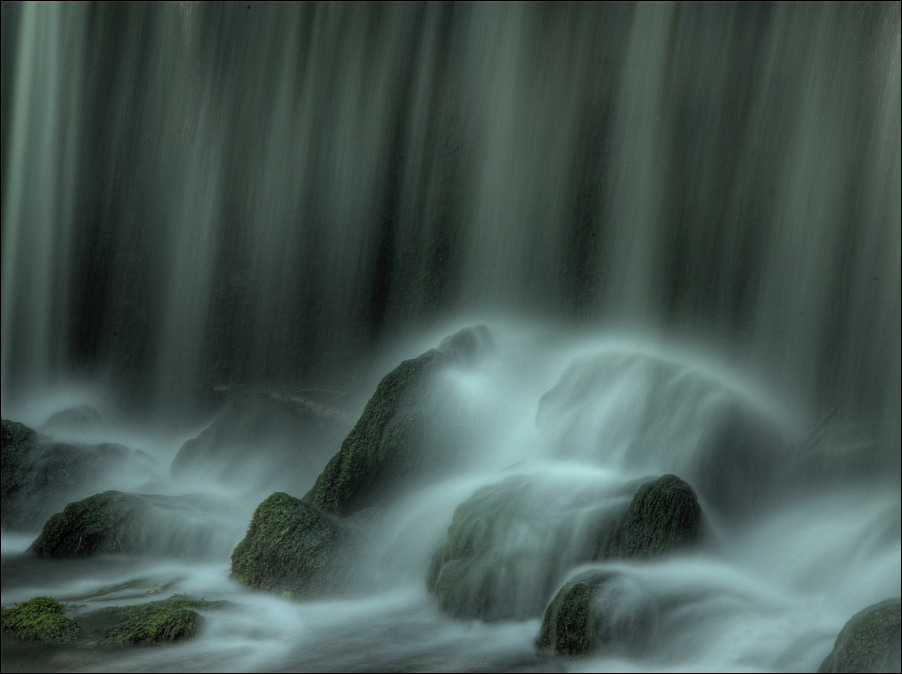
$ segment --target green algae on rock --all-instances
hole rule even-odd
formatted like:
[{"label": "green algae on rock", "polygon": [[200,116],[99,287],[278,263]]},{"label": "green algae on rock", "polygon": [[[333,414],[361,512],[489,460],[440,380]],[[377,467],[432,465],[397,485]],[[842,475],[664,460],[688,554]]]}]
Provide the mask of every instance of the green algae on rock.
[{"label": "green algae on rock", "polygon": [[56,599],[49,597],[35,597],[22,603],[11,609],[2,609],[2,631],[23,640],[47,643],[66,643],[74,641],[78,638],[80,631],[77,621],[65,616],[65,607]]}]

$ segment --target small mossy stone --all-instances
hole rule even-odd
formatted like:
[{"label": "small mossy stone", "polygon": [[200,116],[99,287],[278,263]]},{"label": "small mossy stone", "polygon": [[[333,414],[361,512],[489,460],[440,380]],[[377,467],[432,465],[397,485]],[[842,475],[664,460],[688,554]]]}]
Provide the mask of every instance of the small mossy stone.
[{"label": "small mossy stone", "polygon": [[233,578],[251,587],[278,593],[286,593],[296,598],[320,595],[332,589],[343,578],[351,547],[350,535],[345,526],[329,517],[310,504],[281,492],[276,492],[259,505],[253,516],[246,536],[233,551],[231,569]]},{"label": "small mossy stone", "polygon": [[74,641],[78,638],[80,630],[77,622],[65,616],[65,608],[59,601],[50,597],[35,597],[18,605],[11,609],[4,609],[2,613],[2,631],[23,640],[47,643],[66,643]]},{"label": "small mossy stone", "polygon": [[626,556],[634,558],[653,557],[689,545],[695,544],[699,539],[701,523],[701,509],[696,495],[691,486],[675,475],[665,475],[656,480],[643,484],[635,494],[627,514],[626,529]]},{"label": "small mossy stone", "polygon": [[871,606],[858,613],[849,620],[837,637],[833,650],[817,671],[824,673],[833,672],[899,672],[902,667],[902,655],[900,655],[900,639],[902,639],[902,623],[900,619],[901,599],[895,598]]},{"label": "small mossy stone", "polygon": [[599,573],[587,573],[565,585],[554,598],[546,611],[536,644],[540,650],[553,650],[557,655],[574,656],[583,655],[591,651],[597,644],[596,633],[600,630],[593,623],[595,618],[591,609],[591,602],[601,586],[610,580],[610,576]]}]

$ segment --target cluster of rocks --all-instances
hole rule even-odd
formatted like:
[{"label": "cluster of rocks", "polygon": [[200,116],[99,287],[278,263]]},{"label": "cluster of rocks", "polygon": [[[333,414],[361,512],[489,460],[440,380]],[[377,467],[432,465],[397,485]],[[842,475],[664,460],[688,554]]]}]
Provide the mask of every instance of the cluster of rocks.
[{"label": "cluster of rocks", "polygon": [[[251,587],[297,599],[341,593],[365,560],[369,514],[390,502],[399,486],[420,483],[448,472],[464,461],[469,439],[450,406],[436,383],[447,367],[467,368],[491,350],[491,336],[483,326],[464,329],[417,357],[403,362],[383,378],[352,429],[347,413],[304,397],[257,393],[234,398],[207,429],[182,447],[169,469],[175,478],[211,477],[237,488],[258,462],[255,448],[266,445],[275,456],[262,480],[296,486],[320,457],[297,451],[302,444],[323,448],[344,435],[340,447],[301,499],[277,489],[256,508],[246,534],[231,554],[232,578]],[[488,620],[542,618],[536,645],[538,651],[568,657],[640,647],[655,628],[657,609],[654,599],[622,573],[597,568],[601,562],[647,559],[690,552],[705,539],[705,519],[697,492],[681,475],[652,476],[605,492],[588,480],[561,485],[543,476],[524,474],[482,488],[457,507],[445,541],[435,552],[425,581],[442,609],[455,618]],[[184,532],[178,550],[205,535],[203,526],[184,526],[185,497],[162,497],[107,491],[76,500],[68,497],[87,488],[100,463],[121,462],[124,470],[155,471],[148,456],[114,445],[75,446],[56,443],[21,424],[3,420],[3,528],[29,529],[39,517],[46,523],[30,551],[43,556],[66,557],[154,551],[154,526]],[[733,499],[754,497],[734,487],[742,473],[767,471],[750,458],[771,456],[759,448],[772,437],[734,404],[718,392],[716,401],[725,400],[723,419],[701,454],[705,467],[687,465],[686,470],[703,484],[701,501],[729,510]],[[899,599],[870,607],[850,619],[820,671],[899,671]],[[202,622],[195,609],[212,607],[207,602],[181,597],[104,614],[105,633],[91,637],[105,643],[151,643],[192,637]],[[643,371],[677,387],[660,395],[696,396],[710,406],[704,383],[659,362],[640,364],[627,359],[599,369],[578,363],[541,399],[538,424],[555,432],[556,409],[581,403],[601,379]],[[3,612],[3,632],[24,639],[61,643],[81,639],[84,631],[53,598],[40,597]],[[80,409],[58,423],[96,424],[96,416]],[[648,446],[672,431],[648,421]],[[737,452],[722,451],[731,434],[736,436]]]}]

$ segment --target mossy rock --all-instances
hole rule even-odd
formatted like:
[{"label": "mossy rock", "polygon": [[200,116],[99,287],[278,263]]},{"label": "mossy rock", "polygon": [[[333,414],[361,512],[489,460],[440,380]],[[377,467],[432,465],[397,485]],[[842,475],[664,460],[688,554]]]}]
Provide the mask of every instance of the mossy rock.
[{"label": "mossy rock", "polygon": [[653,602],[620,574],[589,571],[571,580],[561,588],[547,608],[536,644],[540,650],[549,650],[561,656],[581,656],[589,654],[603,646],[609,651],[622,652],[648,635],[653,627],[656,614]]},{"label": "mossy rock", "polygon": [[41,428],[47,432],[61,431],[80,432],[90,431],[99,427],[103,420],[101,414],[94,408],[90,406],[79,406],[55,412]]},{"label": "mossy rock", "polygon": [[86,557],[101,554],[139,554],[150,553],[181,557],[198,557],[228,549],[228,541],[235,534],[210,525],[210,520],[220,503],[203,497],[142,495],[108,491],[67,505],[62,511],[49,518],[38,538],[31,544],[30,551],[40,556],[57,558]]},{"label": "mossy rock", "polygon": [[696,494],[690,485],[674,475],[666,475],[653,481],[643,484],[634,495],[626,518],[626,538],[624,555],[631,558],[652,557],[695,544],[699,540],[701,528],[701,510]]},{"label": "mossy rock", "polygon": [[277,491],[259,505],[252,518],[246,536],[233,551],[231,558],[231,573],[236,580],[251,587],[298,598],[323,595],[335,589],[346,577],[354,547],[352,534],[349,527],[325,514],[311,504]]},{"label": "mossy rock", "polygon": [[435,553],[426,585],[436,594],[440,608],[453,617],[482,619],[488,621],[537,617],[545,610],[547,599],[572,567],[595,559],[601,538],[609,531],[617,530],[627,510],[632,492],[631,485],[601,484],[595,479],[576,474],[516,476],[480,489],[455,510],[445,545]]},{"label": "mossy rock", "polygon": [[17,605],[14,609],[2,609],[2,631],[19,639],[53,644],[72,642],[79,638],[80,630],[77,622],[65,616],[65,607],[57,600],[50,597],[36,597]]},{"label": "mossy rock", "polygon": [[167,600],[126,607],[116,607],[100,611],[101,620],[113,623],[112,627],[105,630],[101,643],[116,645],[132,645],[154,644],[187,640],[197,635],[203,624],[203,618],[196,609],[220,608],[225,602],[213,602],[182,596],[174,596]]},{"label": "mossy rock", "polygon": [[155,468],[153,460],[145,454],[114,444],[79,445],[51,442],[23,424],[2,420],[2,472],[0,494],[1,501],[0,522],[4,529],[25,530],[39,528],[50,515],[62,509],[66,504],[91,493],[105,475],[115,474],[133,476],[153,476]]},{"label": "mossy rock", "polygon": [[639,559],[661,555],[694,545],[700,538],[701,510],[693,488],[673,474],[639,484],[599,484],[590,477],[575,475],[544,476],[538,477],[515,477],[479,490],[455,510],[446,544],[434,554],[426,585],[435,593],[441,609],[453,617],[489,620],[521,619],[542,615],[548,598],[572,567],[589,562],[620,558]]},{"label": "mossy rock", "polygon": [[366,507],[377,505],[394,486],[430,471],[452,466],[461,449],[461,439],[446,430],[453,427],[444,423],[444,433],[433,432],[435,425],[449,420],[441,401],[431,396],[430,386],[438,372],[450,365],[466,365],[475,362],[491,343],[490,335],[484,325],[465,329],[443,340],[439,346],[402,363],[382,379],[355,426],[342,444],[339,452],[330,460],[305,499],[319,508],[345,516]]},{"label": "mossy rock", "polygon": [[900,655],[900,640],[902,640],[902,630],[900,620],[900,599],[894,598],[871,606],[858,613],[849,620],[837,637],[833,650],[821,665],[818,671],[822,673],[835,672],[899,672],[902,667],[902,655]]}]

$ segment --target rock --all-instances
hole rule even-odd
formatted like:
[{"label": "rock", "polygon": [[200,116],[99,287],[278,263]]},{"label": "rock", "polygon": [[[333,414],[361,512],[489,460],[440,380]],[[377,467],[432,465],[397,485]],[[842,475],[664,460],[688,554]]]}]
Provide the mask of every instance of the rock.
[{"label": "rock", "polygon": [[54,413],[42,427],[46,431],[51,433],[60,431],[81,432],[94,430],[102,424],[102,416],[95,408],[88,406],[79,406]]},{"label": "rock", "polygon": [[570,569],[580,564],[607,559],[652,557],[695,544],[700,537],[701,511],[692,487],[671,474],[642,484],[603,483],[590,475],[566,474],[508,478],[501,483],[481,489],[456,509],[445,545],[435,553],[426,584],[435,593],[441,609],[455,617],[490,620],[530,618],[543,614],[550,595]]},{"label": "rock", "polygon": [[426,473],[453,466],[467,445],[464,424],[456,423],[457,405],[449,403],[450,393],[436,386],[437,374],[449,366],[473,364],[490,346],[491,338],[484,325],[465,329],[443,340],[439,346],[401,364],[383,378],[364,410],[362,415],[342,444],[339,452],[330,460],[305,499],[319,508],[344,515],[378,504],[398,483],[407,482]]},{"label": "rock", "polygon": [[688,480],[704,499],[725,513],[747,513],[760,501],[780,495],[774,485],[787,476],[782,428],[756,401],[734,389],[723,380],[683,364],[640,353],[611,351],[575,360],[567,368],[556,385],[541,397],[536,423],[556,455],[652,473],[673,472]]},{"label": "rock", "polygon": [[899,672],[902,667],[902,655],[900,655],[900,641],[902,634],[900,627],[900,599],[894,598],[871,606],[853,616],[846,624],[838,636],[832,651],[820,666],[818,672]]},{"label": "rock", "polygon": [[18,605],[12,609],[2,609],[2,632],[24,640],[46,643],[65,643],[74,641],[78,638],[80,630],[76,621],[65,616],[64,606],[58,601],[50,597],[35,597]]},{"label": "rock", "polygon": [[620,574],[589,571],[567,582],[558,592],[547,608],[536,644],[539,649],[553,651],[556,655],[571,656],[586,655],[605,645],[607,653],[622,651],[646,639],[654,626],[657,612],[653,602],[631,582]]},{"label": "rock", "polygon": [[673,475],[666,475],[656,480],[643,484],[634,496],[627,514],[625,556],[632,558],[639,558],[655,556],[686,546],[694,545],[699,539],[701,527],[701,510],[695,493],[687,483]]},{"label": "rock", "polygon": [[141,495],[109,491],[67,505],[63,511],[54,515],[46,522],[40,535],[28,549],[39,556],[59,558],[80,557],[114,553],[143,554],[149,553],[191,558],[217,554],[228,549],[233,533],[220,525],[216,518],[228,511],[220,502],[202,497]]},{"label": "rock", "polygon": [[281,492],[273,494],[259,505],[252,518],[246,536],[232,552],[231,573],[236,580],[254,588],[285,594],[295,598],[320,596],[333,590],[346,578],[354,548],[352,532],[348,526],[333,519],[310,504]]},{"label": "rock", "polygon": [[300,396],[285,396],[261,392],[240,395],[229,401],[209,426],[196,437],[185,442],[171,464],[170,472],[174,477],[190,481],[214,481],[244,490],[255,490],[264,485],[268,489],[308,489],[314,477],[351,426],[353,420],[344,412]]},{"label": "rock", "polygon": [[155,464],[148,455],[115,444],[73,445],[46,441],[31,429],[16,422],[2,420],[2,514],[0,520],[4,529],[17,530],[37,529],[52,514],[63,508],[67,503],[86,496],[108,485],[104,482],[119,477],[128,485],[136,487],[155,478]]},{"label": "rock", "polygon": [[[203,624],[203,618],[195,609],[220,608],[225,602],[210,602],[189,597],[176,595],[167,600],[126,607],[116,607],[102,610],[99,616],[102,622],[108,623],[112,622],[112,626],[104,630],[100,642],[106,644],[133,645],[154,644],[181,641],[196,636]],[[92,621],[97,622],[98,616],[94,615]]]}]

